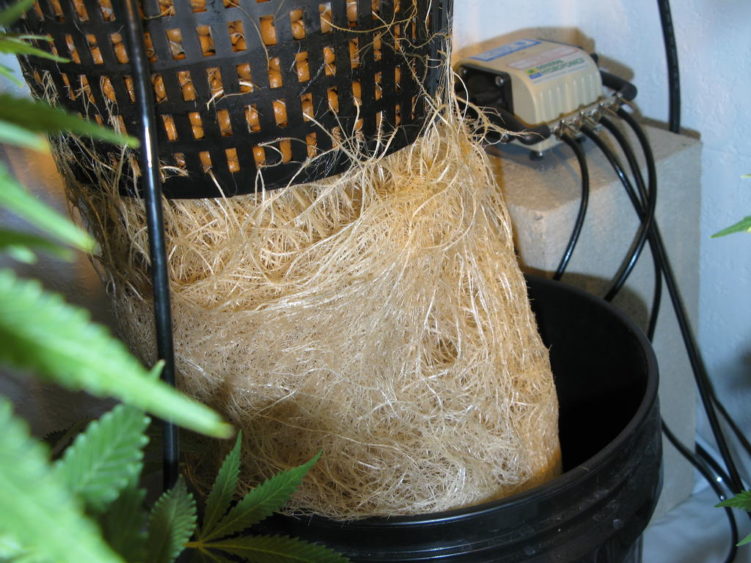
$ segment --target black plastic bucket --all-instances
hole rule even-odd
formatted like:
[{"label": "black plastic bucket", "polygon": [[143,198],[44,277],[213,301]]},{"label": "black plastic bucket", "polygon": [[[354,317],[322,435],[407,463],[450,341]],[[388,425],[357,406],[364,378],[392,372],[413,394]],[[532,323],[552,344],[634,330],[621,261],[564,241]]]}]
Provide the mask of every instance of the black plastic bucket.
[{"label": "black plastic bucket", "polygon": [[658,377],[655,356],[647,339],[629,319],[601,299],[561,283],[531,277],[527,280],[542,336],[549,348],[560,402],[560,430],[565,474],[549,483],[513,497],[460,510],[411,517],[377,518],[344,523],[316,517],[300,519],[276,517],[268,523],[274,532],[290,534],[328,545],[356,561],[422,561],[436,559],[478,562],[536,561],[549,562],[635,563],[641,560],[640,537],[654,510],[661,486],[661,439],[657,391]]}]

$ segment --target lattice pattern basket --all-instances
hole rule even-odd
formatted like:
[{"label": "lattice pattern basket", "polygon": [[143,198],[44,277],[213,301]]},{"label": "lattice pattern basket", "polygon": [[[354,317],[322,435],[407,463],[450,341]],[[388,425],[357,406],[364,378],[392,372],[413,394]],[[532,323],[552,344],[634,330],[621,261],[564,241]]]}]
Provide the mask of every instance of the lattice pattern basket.
[{"label": "lattice pattern basket", "polygon": [[[416,2],[405,0],[143,0],[144,43],[151,66],[159,130],[159,154],[163,165],[176,172],[165,177],[164,194],[174,198],[218,197],[286,186],[292,178],[297,184],[341,172],[350,165],[346,143],[359,142],[360,154],[390,153],[411,143],[418,134],[427,114],[423,93],[434,93],[442,72],[428,62],[437,55],[440,33],[448,23],[442,2]],[[136,111],[128,47],[118,3],[112,0],[39,0],[20,25],[27,32],[52,35],[52,51],[71,60],[63,65],[32,58],[23,67],[36,95],[54,99],[69,109],[136,135]],[[112,161],[112,147],[101,147],[102,161]],[[300,166],[318,155],[314,166]]]}]

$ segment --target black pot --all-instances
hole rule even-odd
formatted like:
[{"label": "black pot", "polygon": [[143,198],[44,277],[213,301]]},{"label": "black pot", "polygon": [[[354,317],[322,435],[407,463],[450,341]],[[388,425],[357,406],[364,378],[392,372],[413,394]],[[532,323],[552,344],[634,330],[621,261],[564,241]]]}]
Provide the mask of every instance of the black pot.
[{"label": "black pot", "polygon": [[661,442],[657,390],[658,380],[656,360],[648,340],[627,317],[602,300],[562,283],[531,277],[527,281],[544,342],[549,346],[560,406],[560,431],[565,473],[543,486],[506,499],[459,510],[409,517],[375,518],[344,523],[317,517],[300,519],[276,517],[269,522],[270,530],[324,543],[356,561],[420,561],[439,559],[467,562],[637,562],[641,560],[640,537],[654,510],[661,486]]}]

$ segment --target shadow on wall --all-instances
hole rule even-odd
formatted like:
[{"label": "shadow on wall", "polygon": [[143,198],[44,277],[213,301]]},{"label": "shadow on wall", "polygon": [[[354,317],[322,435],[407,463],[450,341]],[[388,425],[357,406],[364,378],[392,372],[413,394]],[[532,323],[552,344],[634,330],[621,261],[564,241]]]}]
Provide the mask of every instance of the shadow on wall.
[{"label": "shadow on wall", "polygon": [[[639,295],[626,285],[618,294],[612,304],[622,311],[640,328],[645,332],[649,317],[649,307]],[[562,282],[576,287],[596,296],[603,296],[610,287],[612,279],[571,272],[563,276]],[[524,273],[548,278],[552,277],[553,272],[545,271],[535,268],[529,267],[522,263],[521,268]]]}]

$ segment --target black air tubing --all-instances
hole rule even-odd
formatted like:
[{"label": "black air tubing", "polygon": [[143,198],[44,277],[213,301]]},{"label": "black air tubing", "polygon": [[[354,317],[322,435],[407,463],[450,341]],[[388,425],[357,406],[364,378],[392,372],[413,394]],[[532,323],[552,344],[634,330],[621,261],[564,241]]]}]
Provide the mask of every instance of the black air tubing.
[{"label": "black air tubing", "polygon": [[[134,88],[137,101],[138,121],[141,142],[139,159],[143,173],[145,206],[149,239],[156,333],[157,355],[165,362],[161,378],[170,385],[175,386],[173,337],[170,304],[170,295],[161,200],[162,196],[162,186],[159,173],[153,92],[150,82],[150,72],[142,41],[143,31],[136,0],[125,0],[123,4],[126,18],[126,30],[132,64]],[[171,421],[164,421],[163,458],[163,482],[165,490],[173,486],[178,476],[179,443],[177,429]]]},{"label": "black air tubing", "polygon": [[[638,162],[629,146],[629,150],[624,149],[624,153],[630,166],[640,196],[645,207],[644,220],[640,223],[638,231],[630,251],[618,271],[610,289],[604,298],[609,301],[620,291],[630,275],[638,260],[644,247],[654,222],[657,196],[656,185],[645,186]],[[627,147],[628,143],[626,138],[616,126],[606,118],[602,117],[600,122],[616,140],[621,147]]]},{"label": "black air tubing", "polygon": [[[726,438],[718,420],[713,401],[714,392],[697,344],[688,320],[688,316],[669,261],[657,223],[655,222],[650,233],[650,246],[658,259],[673,306],[702,402],[721,455],[728,469],[731,488],[736,494],[741,492],[743,487],[739,472],[733,460]],[[590,138],[599,148],[623,183],[633,203],[636,200],[633,187],[624,172],[619,160],[603,140],[591,128],[583,127],[582,132]],[[635,205],[638,216],[643,220],[645,212],[641,205]],[[650,184],[656,183],[656,178],[650,178]]]},{"label": "black air tubing", "polygon": [[681,109],[680,78],[677,45],[669,0],[658,0],[657,2],[660,16],[666,56],[669,94],[669,128],[671,132],[680,133]]},{"label": "black air tubing", "polygon": [[[699,471],[715,493],[717,497],[720,501],[724,501],[727,497],[721,487],[715,480],[711,472],[705,465],[701,459],[682,444],[663,421],[662,424],[662,431],[676,450]],[[729,522],[731,537],[731,546],[728,554],[725,559],[725,563],[733,563],[737,555],[737,545],[739,538],[737,524],[732,509],[728,507],[723,507]]]},{"label": "black air tubing", "polygon": [[588,165],[583,151],[576,140],[567,133],[560,135],[561,140],[571,148],[575,155],[579,165],[581,177],[581,196],[579,209],[571,235],[558,267],[552,278],[557,281],[561,279],[567,267],[578,241],[587,212],[590,189]]}]

